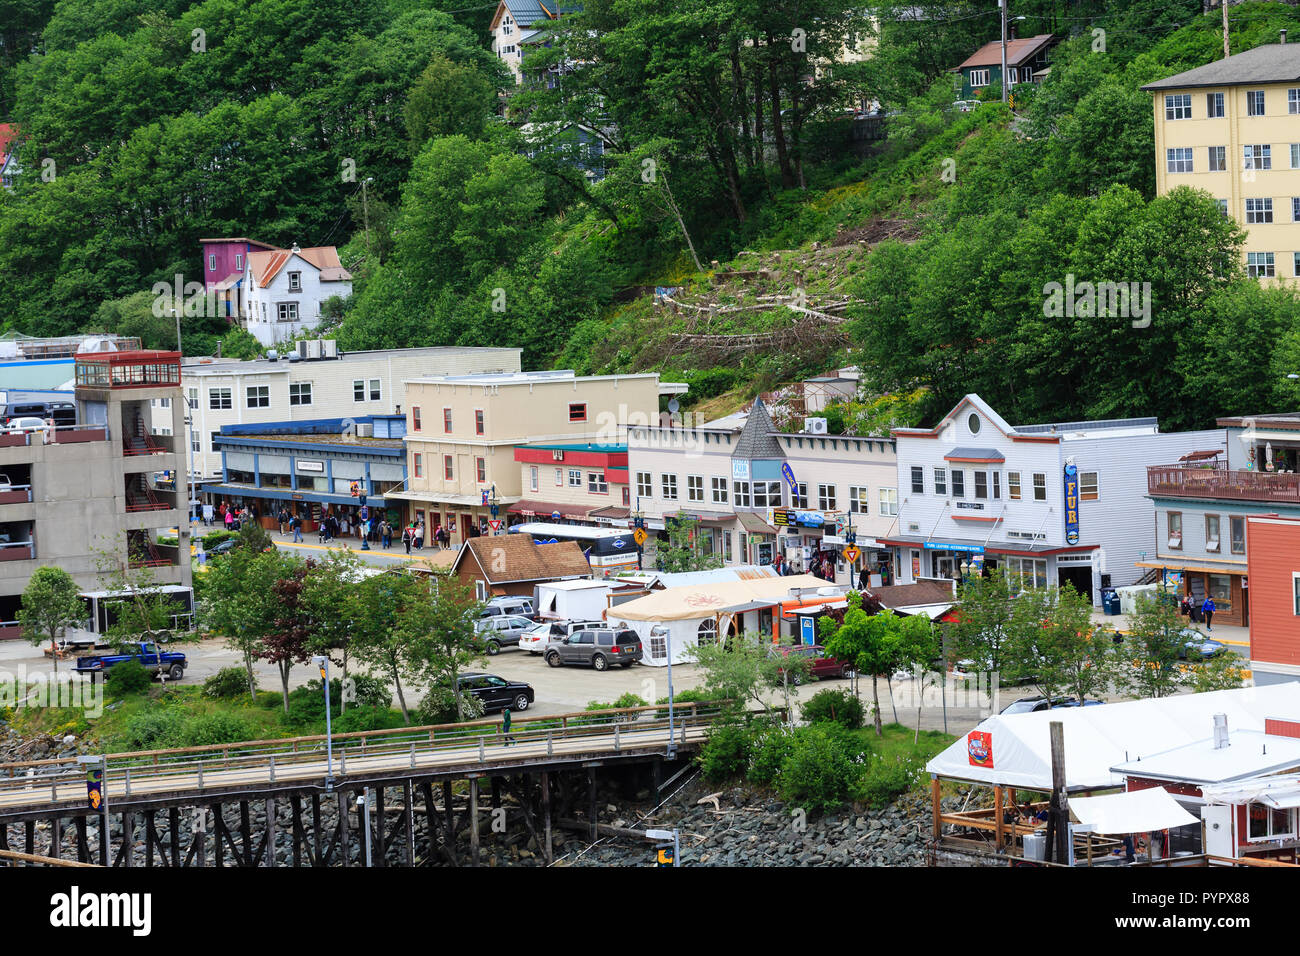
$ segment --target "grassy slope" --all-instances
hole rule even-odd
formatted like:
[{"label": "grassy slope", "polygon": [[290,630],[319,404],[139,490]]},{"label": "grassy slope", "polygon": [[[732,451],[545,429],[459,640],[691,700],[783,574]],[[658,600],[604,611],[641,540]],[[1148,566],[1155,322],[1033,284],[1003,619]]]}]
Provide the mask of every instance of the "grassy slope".
[{"label": "grassy slope", "polygon": [[[944,187],[939,173],[946,158],[976,163],[980,137],[1002,134],[1010,114],[993,105],[973,113],[950,115],[947,127],[922,128],[900,119],[884,152],[819,189],[782,192],[758,212],[749,247],[718,266],[716,272],[769,271],[771,279],[715,279],[715,269],[698,275],[674,269],[653,279],[653,284],[679,287],[678,301],[703,307],[754,305],[760,295],[790,295],[802,287],[813,310],[848,299],[851,278],[863,268],[869,248],[886,237],[913,238],[925,228],[927,208]],[[656,370],[669,379],[691,381],[695,410],[712,417],[732,412],[761,390],[827,370],[851,360],[846,337],[822,333],[791,347],[757,347],[749,351],[722,353],[677,340],[679,334],[750,334],[790,330],[800,318],[788,310],[750,311],[708,316],[689,310],[656,309],[651,294],[614,307],[604,319],[581,325],[555,364],[594,374]],[[691,380],[707,370],[721,370],[710,375],[706,386]]]}]

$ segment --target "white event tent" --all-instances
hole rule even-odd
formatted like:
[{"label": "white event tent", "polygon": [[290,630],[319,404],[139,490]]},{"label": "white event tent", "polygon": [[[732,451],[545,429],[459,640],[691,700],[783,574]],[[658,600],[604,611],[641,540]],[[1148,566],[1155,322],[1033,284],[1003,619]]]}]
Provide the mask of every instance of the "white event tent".
[{"label": "white event tent", "polygon": [[1215,715],[1224,714],[1231,730],[1264,733],[1266,718],[1300,721],[1300,683],[1289,683],[1011,715],[992,715],[928,762],[925,769],[935,777],[1042,791],[1052,790],[1050,724],[1058,720],[1063,725],[1066,786],[1073,792],[1123,787],[1126,775],[1116,769],[1126,764],[1131,774],[1139,761],[1188,745],[1213,740]]}]

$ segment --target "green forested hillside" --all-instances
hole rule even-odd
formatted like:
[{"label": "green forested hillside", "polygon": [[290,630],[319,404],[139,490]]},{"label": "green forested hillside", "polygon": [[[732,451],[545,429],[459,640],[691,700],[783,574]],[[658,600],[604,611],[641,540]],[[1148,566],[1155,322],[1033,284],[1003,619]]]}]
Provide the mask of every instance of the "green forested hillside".
[{"label": "green forested hillside", "polygon": [[[171,332],[149,313],[151,283],[198,272],[198,237],[242,234],[273,243],[338,244],[357,281],[335,333],[345,349],[435,344],[521,345],[527,364],[598,372],[658,369],[691,382],[694,399],[743,395],[845,362],[861,363],[871,392],[924,394],[929,415],[976,389],[1012,419],[1159,414],[1167,426],[1207,425],[1216,415],[1300,404],[1286,373],[1300,368],[1296,297],[1241,276],[1238,230],[1203,193],[1155,198],[1151,98],[1140,85],[1222,56],[1221,18],[1200,13],[1200,0],[1013,3],[1019,33],[1062,36],[1042,87],[1019,91],[1015,114],[995,103],[956,113],[950,68],[999,31],[993,3],[881,3],[878,22],[839,0],[787,3],[589,0],[554,25],[551,42],[526,63],[530,70],[563,65],[557,83],[516,90],[486,45],[490,7],[400,0],[95,0],[0,0],[0,118],[20,125],[26,174],[13,194],[0,194],[0,321],[33,335],[96,327],[135,332],[165,345]],[[1044,315],[1045,288],[1077,281],[1150,284],[1149,325],[1086,315]],[[1281,26],[1300,36],[1300,15],[1287,4],[1247,3],[1231,8],[1233,51],[1276,40]],[[851,151],[845,106],[876,101],[888,112],[886,142],[865,158]],[[553,133],[581,126],[609,137],[610,149],[596,161]],[[225,332],[220,320],[186,319],[195,350]],[[875,45],[862,62],[836,62],[849,35]],[[675,305],[655,307],[647,288],[672,286]],[[605,170],[598,184],[583,176],[575,157]]]}]

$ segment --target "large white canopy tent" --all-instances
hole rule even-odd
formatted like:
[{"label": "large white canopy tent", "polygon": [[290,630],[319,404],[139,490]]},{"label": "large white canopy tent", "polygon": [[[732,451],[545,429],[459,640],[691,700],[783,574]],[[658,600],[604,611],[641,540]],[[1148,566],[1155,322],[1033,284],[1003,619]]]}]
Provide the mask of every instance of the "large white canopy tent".
[{"label": "large white canopy tent", "polygon": [[1264,732],[1266,719],[1300,720],[1300,683],[1281,684],[1003,716],[991,716],[927,763],[926,770],[934,776],[1047,792],[1052,789],[1050,724],[1056,720],[1063,724],[1066,784],[1069,791],[1089,791],[1124,786],[1125,775],[1113,768],[1190,744],[1213,739],[1215,714],[1225,714],[1231,729]]},{"label": "large white canopy tent", "polygon": [[[725,635],[729,622],[746,613],[780,605],[789,606],[810,604],[823,599],[827,601],[843,600],[844,589],[811,575],[792,575],[779,577],[705,582],[661,590],[610,609],[608,617],[611,623],[627,625],[641,636],[644,649],[643,663],[654,666],[667,665],[666,644],[671,641],[673,663],[689,661],[690,649],[698,645],[701,625],[709,622],[717,635]],[[655,628],[665,628],[667,640],[655,640]],[[741,616],[736,622],[737,632],[744,630]]]}]

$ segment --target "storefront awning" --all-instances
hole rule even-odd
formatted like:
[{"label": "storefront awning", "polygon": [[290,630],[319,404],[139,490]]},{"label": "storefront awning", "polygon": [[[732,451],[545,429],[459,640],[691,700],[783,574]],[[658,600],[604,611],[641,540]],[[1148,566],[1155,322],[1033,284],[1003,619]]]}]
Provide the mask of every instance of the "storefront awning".
[{"label": "storefront awning", "polygon": [[596,509],[580,505],[547,502],[527,499],[523,499],[510,506],[507,511],[512,514],[518,514],[530,517],[538,517],[553,518],[557,512],[561,518],[580,519],[585,519]]},{"label": "storefront awning", "polygon": [[1183,559],[1167,561],[1135,561],[1135,566],[1153,569],[1176,571],[1184,571],[1236,575],[1247,575],[1247,564],[1220,564],[1200,563]]},{"label": "storefront awning", "polygon": [[1070,814],[1080,831],[1111,835],[1133,834],[1174,828],[1199,823],[1197,819],[1185,809],[1163,788],[1155,787],[1148,789],[1094,797],[1074,797],[1069,800]]},{"label": "storefront awning", "polygon": [[770,535],[775,534],[775,529],[761,518],[757,515],[749,512],[737,512],[736,517],[746,532],[758,534],[766,534]]}]

